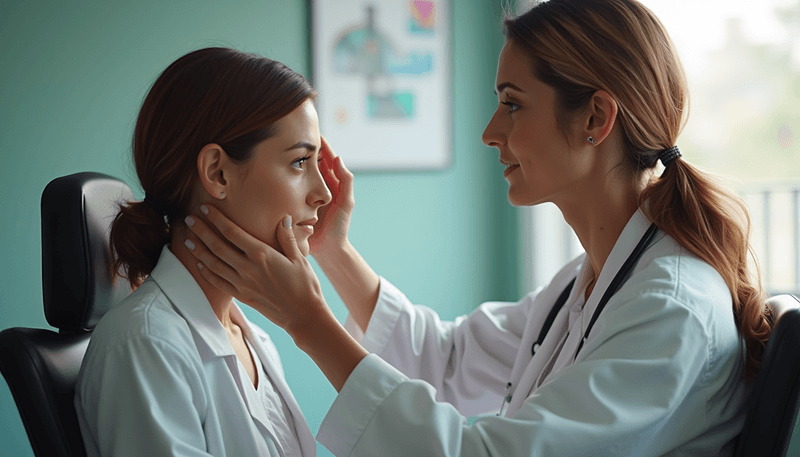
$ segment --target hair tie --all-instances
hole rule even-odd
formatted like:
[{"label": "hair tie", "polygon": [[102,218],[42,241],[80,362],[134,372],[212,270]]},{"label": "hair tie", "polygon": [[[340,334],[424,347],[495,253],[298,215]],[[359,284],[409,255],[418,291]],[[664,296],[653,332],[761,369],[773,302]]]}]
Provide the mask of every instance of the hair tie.
[{"label": "hair tie", "polygon": [[658,157],[664,167],[667,167],[669,163],[673,161],[677,158],[682,156],[682,155],[677,145],[672,147],[664,150],[659,153]]},{"label": "hair tie", "polygon": [[144,202],[148,204],[158,215],[163,217],[166,213],[164,206],[160,202],[149,195],[145,192]]}]

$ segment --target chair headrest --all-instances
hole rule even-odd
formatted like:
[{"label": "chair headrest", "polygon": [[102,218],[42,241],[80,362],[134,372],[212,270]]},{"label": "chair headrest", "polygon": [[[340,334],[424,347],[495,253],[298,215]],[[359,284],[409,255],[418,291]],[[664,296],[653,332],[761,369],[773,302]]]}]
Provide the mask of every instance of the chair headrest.
[{"label": "chair headrest", "polygon": [[43,295],[45,315],[49,324],[63,331],[91,330],[107,310],[130,293],[130,284],[126,279],[115,278],[111,271],[112,257],[109,242],[110,226],[119,210],[119,203],[135,200],[131,191],[125,183],[117,179],[100,173],[84,172],[57,178],[50,182],[43,191],[41,202]]},{"label": "chair headrest", "polygon": [[778,295],[772,296],[766,300],[767,305],[772,307],[773,313],[773,328],[783,316],[791,311],[796,310],[800,307],[800,301],[796,296],[789,294],[782,294]]}]

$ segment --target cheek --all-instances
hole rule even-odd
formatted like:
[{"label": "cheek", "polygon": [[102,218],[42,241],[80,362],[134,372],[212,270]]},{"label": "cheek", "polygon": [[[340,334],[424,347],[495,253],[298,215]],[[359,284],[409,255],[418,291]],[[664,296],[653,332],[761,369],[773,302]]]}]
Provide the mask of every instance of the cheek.
[{"label": "cheek", "polygon": [[518,128],[513,131],[509,137],[509,145],[517,161],[524,169],[528,170],[532,169],[543,146],[540,139],[533,129],[525,128]]}]

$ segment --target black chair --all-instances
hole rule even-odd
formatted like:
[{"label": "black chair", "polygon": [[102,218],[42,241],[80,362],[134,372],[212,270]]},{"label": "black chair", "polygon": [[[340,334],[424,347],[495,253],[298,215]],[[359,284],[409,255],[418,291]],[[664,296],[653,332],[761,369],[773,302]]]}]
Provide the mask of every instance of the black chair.
[{"label": "black chair", "polygon": [[94,326],[106,311],[130,292],[130,284],[124,280],[114,280],[110,267],[111,256],[108,242],[111,223],[118,210],[117,202],[134,200],[130,187],[116,179],[99,173],[78,173],[53,180],[45,188],[41,199],[43,296],[45,317],[50,325],[58,329],[58,333],[46,329],[10,328],[0,332],[0,371],[7,382],[36,456],[86,456],[73,403],[75,381]]},{"label": "black chair", "polygon": [[748,402],[748,412],[742,432],[738,440],[735,456],[785,456],[792,436],[800,405],[800,300],[792,295],[776,295],[767,300],[775,312],[775,324],[764,354],[761,367]]}]

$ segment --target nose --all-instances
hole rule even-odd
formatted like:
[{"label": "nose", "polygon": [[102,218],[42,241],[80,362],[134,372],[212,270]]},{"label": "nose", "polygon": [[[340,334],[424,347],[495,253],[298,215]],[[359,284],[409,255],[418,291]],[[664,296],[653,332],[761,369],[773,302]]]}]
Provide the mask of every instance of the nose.
[{"label": "nose", "polygon": [[504,138],[499,128],[499,123],[497,117],[498,112],[495,112],[486,127],[482,135],[482,140],[485,145],[492,147],[499,147],[503,144]]},{"label": "nose", "polygon": [[332,201],[332,195],[323,178],[318,166],[315,173],[313,173],[311,188],[307,198],[307,202],[310,206],[314,206],[318,207],[326,205]]}]

